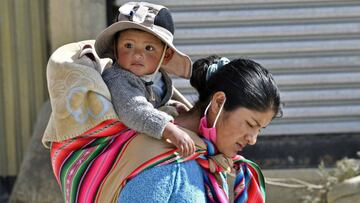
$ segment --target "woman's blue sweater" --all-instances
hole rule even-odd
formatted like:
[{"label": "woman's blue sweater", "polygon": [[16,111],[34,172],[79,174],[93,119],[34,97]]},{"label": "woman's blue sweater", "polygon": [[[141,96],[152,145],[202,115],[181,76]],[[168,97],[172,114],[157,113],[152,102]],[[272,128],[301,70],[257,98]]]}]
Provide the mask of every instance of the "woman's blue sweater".
[{"label": "woman's blue sweater", "polygon": [[206,202],[203,175],[202,169],[195,160],[192,160],[181,163],[175,163],[152,168],[142,172],[128,182],[122,190],[119,197],[118,202],[125,203],[129,202],[133,203],[138,202],[145,203],[149,202],[153,203],[156,202],[161,203],[170,202],[177,203],[181,202],[198,203]]}]

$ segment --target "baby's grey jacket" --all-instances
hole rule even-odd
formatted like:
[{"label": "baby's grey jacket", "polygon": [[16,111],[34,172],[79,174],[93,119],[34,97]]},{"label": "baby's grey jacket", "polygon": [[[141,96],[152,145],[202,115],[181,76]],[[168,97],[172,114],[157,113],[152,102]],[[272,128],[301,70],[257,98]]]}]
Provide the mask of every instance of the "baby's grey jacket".
[{"label": "baby's grey jacket", "polygon": [[156,109],[157,108],[167,103],[170,99],[172,95],[172,82],[169,76],[165,72],[160,69],[163,77],[162,77],[166,87],[166,91],[164,96],[162,99],[155,95],[155,101],[151,101],[150,89],[152,85],[146,86],[144,81],[134,74],[117,66],[112,66],[104,70],[102,74],[103,79],[108,87],[111,94],[111,99],[115,110],[120,120],[128,127],[138,132],[144,133],[155,138],[160,139],[167,123],[174,119],[169,115]]}]

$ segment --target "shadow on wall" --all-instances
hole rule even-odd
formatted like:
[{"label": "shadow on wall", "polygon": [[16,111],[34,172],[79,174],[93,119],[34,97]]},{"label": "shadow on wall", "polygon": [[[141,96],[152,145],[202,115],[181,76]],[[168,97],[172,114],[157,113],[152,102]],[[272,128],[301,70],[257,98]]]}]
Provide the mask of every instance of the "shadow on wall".
[{"label": "shadow on wall", "polygon": [[43,106],[38,116],[30,144],[23,161],[10,197],[10,203],[26,202],[27,203],[62,203],[63,201],[60,189],[56,181],[51,168],[50,159],[50,151],[43,146],[41,141],[43,133],[45,130],[51,111],[50,101],[48,101]]},{"label": "shadow on wall", "polygon": [[9,197],[11,192],[11,190],[15,182],[16,177],[10,176],[12,177],[0,177],[0,203],[4,203],[8,202]]}]

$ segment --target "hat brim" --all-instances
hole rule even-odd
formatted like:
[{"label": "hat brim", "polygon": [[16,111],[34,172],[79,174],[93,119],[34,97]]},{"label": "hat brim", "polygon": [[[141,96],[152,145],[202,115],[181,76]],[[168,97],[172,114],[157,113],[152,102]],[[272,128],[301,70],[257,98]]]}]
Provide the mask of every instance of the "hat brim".
[{"label": "hat brim", "polygon": [[117,32],[128,29],[137,29],[145,31],[154,35],[162,41],[167,44],[167,46],[174,50],[174,54],[167,64],[161,66],[167,73],[175,75],[181,77],[186,78],[190,78],[191,74],[191,70],[192,64],[191,60],[189,56],[181,52],[173,45],[172,41],[173,39],[168,37],[167,30],[159,26],[154,25],[150,27],[145,26],[140,24],[129,21],[121,21],[113,24],[101,32],[97,37],[95,43],[95,48],[98,55],[102,58],[110,58],[114,59],[113,46],[114,48],[114,36]]}]

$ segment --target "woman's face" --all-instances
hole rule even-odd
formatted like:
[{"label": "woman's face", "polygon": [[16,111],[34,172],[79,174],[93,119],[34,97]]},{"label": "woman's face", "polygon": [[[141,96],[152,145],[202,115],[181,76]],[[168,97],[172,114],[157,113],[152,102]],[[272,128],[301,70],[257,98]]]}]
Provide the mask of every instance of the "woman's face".
[{"label": "woman's face", "polygon": [[234,157],[238,152],[244,150],[242,149],[248,145],[253,145],[257,142],[257,137],[261,129],[266,127],[271,121],[274,116],[274,112],[271,109],[265,112],[260,112],[241,107],[231,111],[223,111],[220,116],[216,125],[217,135],[216,141],[216,145],[219,151],[225,155],[229,157]]}]

